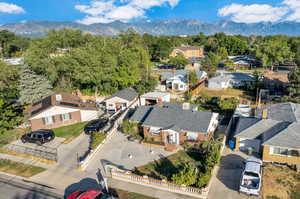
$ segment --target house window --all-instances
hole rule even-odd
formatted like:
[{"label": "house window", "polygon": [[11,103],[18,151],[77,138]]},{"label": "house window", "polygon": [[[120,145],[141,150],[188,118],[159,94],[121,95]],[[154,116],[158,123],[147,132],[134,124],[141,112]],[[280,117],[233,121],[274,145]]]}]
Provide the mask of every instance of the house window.
[{"label": "house window", "polygon": [[273,150],[272,154],[277,155],[288,155],[288,149],[278,148],[280,147],[274,147]]},{"label": "house window", "polygon": [[150,133],[158,135],[160,134],[160,128],[151,127],[149,130]]},{"label": "house window", "polygon": [[69,113],[64,113],[66,114],[61,114],[61,120],[64,121],[72,119],[71,118],[71,114]]},{"label": "house window", "polygon": [[47,116],[49,117],[44,117],[43,119],[43,123],[46,125],[54,123],[54,116]]},{"label": "house window", "polygon": [[197,133],[193,133],[189,132],[188,134],[187,132],[187,140],[190,141],[197,141],[198,139],[198,134]]}]

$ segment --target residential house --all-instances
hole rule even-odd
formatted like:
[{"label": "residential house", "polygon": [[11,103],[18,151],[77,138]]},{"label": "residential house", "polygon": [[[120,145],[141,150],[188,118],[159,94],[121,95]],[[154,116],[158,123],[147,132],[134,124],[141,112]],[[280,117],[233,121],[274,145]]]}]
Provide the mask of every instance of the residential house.
[{"label": "residential house", "polygon": [[[183,70],[176,70],[172,71],[164,72],[161,77],[161,80],[162,84],[166,85],[166,88],[169,89],[177,91],[184,91],[188,90],[189,86],[188,80],[188,76],[190,72],[191,71]],[[204,81],[207,80],[207,73],[203,71],[196,70],[196,72],[198,80],[199,83]]]},{"label": "residential house", "polygon": [[223,73],[218,76],[211,78],[208,81],[208,88],[216,89],[235,88],[236,88],[244,86],[248,86],[252,84],[253,84],[254,80],[252,76],[248,74],[242,73]]},{"label": "residential house", "polygon": [[258,110],[258,113],[256,117],[239,117],[234,134],[234,137],[236,141],[236,150],[247,151],[250,147],[254,152],[262,154],[262,158],[264,162],[274,162],[300,166],[300,116],[300,104],[288,103],[281,103],[277,104],[269,105]]},{"label": "residential house", "polygon": [[141,96],[140,97],[140,104],[141,106],[150,105],[155,105],[159,103],[166,102],[170,102],[170,97],[171,97],[170,93],[164,92],[149,92]]},{"label": "residential house", "polygon": [[118,91],[107,99],[105,101],[106,106],[106,110],[109,112],[115,112],[121,109],[125,109],[127,108],[136,102],[137,102],[138,97],[138,93],[132,89],[128,88]]},{"label": "residential house", "polygon": [[228,59],[233,62],[234,66],[234,68],[247,68],[251,69],[252,67],[256,67],[258,65],[258,61],[257,60],[252,58],[248,56],[228,56]]},{"label": "residential house", "polygon": [[149,139],[164,145],[166,150],[172,151],[178,149],[178,147],[186,142],[193,143],[197,143],[201,141],[208,140],[210,139],[217,127],[218,123],[218,113],[206,112],[200,111],[196,111],[197,107],[191,105],[187,103],[180,104],[176,103],[164,103],[163,105],[151,106],[142,106],[137,108],[135,112],[130,119],[131,122],[136,122],[141,125],[141,129],[146,139]]},{"label": "residential house", "polygon": [[31,130],[46,129],[50,129],[81,122],[92,120],[98,118],[98,112],[95,104],[89,103],[85,103],[77,96],[71,94],[63,93],[58,94],[54,94],[43,99],[42,100],[32,104],[29,110],[29,119],[31,126]]},{"label": "residential house", "polygon": [[173,49],[170,55],[170,57],[175,57],[179,54],[181,54],[187,59],[203,58],[204,56],[204,51],[202,47],[198,46],[181,46]]}]

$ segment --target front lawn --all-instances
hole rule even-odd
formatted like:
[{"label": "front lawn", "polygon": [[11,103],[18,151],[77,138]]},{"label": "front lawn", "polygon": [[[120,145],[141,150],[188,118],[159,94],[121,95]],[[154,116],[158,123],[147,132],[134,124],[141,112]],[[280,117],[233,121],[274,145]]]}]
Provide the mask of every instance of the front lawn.
[{"label": "front lawn", "polygon": [[263,199],[281,199],[285,198],[292,199],[299,199],[300,197],[300,174],[286,166],[277,166],[269,164],[265,168],[264,166],[263,175]]},{"label": "front lawn", "polygon": [[5,145],[6,145],[18,139],[29,130],[27,129],[12,129],[14,130],[9,130],[4,132],[0,134],[0,148]]},{"label": "front lawn", "polygon": [[200,94],[203,95],[210,97],[230,98],[232,97],[247,98],[251,98],[251,97],[247,95],[245,91],[237,89],[232,88],[224,89],[215,89],[203,88]]},{"label": "front lawn", "polygon": [[157,179],[162,179],[181,185],[191,186],[199,188],[205,187],[208,183],[211,177],[211,173],[215,165],[219,163],[220,159],[220,149],[222,145],[220,141],[214,141],[212,140],[210,141],[203,142],[197,147],[190,148],[188,151],[180,151],[172,155],[163,158],[157,161],[152,162],[146,165],[139,167],[134,170],[134,173],[138,175],[147,175],[150,177]]},{"label": "front lawn", "polygon": [[156,199],[152,197],[151,197],[136,193],[118,189],[110,189],[114,197],[116,197],[120,199]]},{"label": "front lawn", "polygon": [[33,176],[46,170],[45,168],[29,165],[5,159],[0,159],[0,171],[11,174],[28,178]]},{"label": "front lawn", "polygon": [[65,143],[69,143],[70,142],[82,133],[84,129],[84,126],[89,122],[80,122],[82,123],[78,123],[70,125],[57,128],[51,130],[53,130],[55,134],[55,136],[65,138],[67,139],[63,142]]}]

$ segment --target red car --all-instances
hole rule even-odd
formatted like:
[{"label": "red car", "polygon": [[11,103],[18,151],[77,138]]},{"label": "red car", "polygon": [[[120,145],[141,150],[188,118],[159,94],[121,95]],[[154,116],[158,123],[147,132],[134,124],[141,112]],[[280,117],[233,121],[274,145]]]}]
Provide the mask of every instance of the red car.
[{"label": "red car", "polygon": [[98,190],[88,190],[86,191],[78,191],[74,192],[67,197],[67,199],[100,199],[102,194],[102,191]]}]

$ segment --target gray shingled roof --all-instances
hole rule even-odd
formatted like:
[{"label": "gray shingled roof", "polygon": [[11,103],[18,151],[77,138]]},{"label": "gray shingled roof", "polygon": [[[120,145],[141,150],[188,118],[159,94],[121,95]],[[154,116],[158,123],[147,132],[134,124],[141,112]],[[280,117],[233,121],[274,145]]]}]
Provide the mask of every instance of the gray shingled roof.
[{"label": "gray shingled roof", "polygon": [[270,119],[280,121],[299,122],[300,120],[300,105],[298,104],[288,102],[286,103],[281,103],[269,105],[265,107],[258,111],[260,117],[261,117],[262,109],[268,108],[268,113],[267,118]]},{"label": "gray shingled roof", "polygon": [[244,130],[234,136],[237,137],[251,139],[259,139],[257,138],[263,134],[263,133],[267,131],[274,126],[280,122],[273,120],[260,120]]},{"label": "gray shingled roof", "polygon": [[[182,75],[185,76],[191,71],[185,70],[177,70],[174,72],[164,72],[161,77],[162,82],[163,81],[178,75]],[[204,72],[202,71],[197,70],[196,73],[198,78],[200,79],[203,75]]]},{"label": "gray shingled roof", "polygon": [[138,97],[138,93],[134,90],[129,88],[124,88],[126,89],[123,89],[114,94],[107,99],[110,99],[114,97],[118,97],[124,99],[128,101],[132,101],[133,100],[137,97]]},{"label": "gray shingled roof", "polygon": [[234,130],[234,135],[238,135],[239,134],[246,129],[250,127],[259,121],[261,120],[257,118],[248,117],[250,118],[246,117],[239,117],[237,122],[235,132]]},{"label": "gray shingled roof", "polygon": [[137,108],[134,113],[130,118],[129,120],[133,122],[143,123],[148,115],[152,110],[153,107],[151,106],[141,106]]},{"label": "gray shingled roof", "polygon": [[300,149],[300,130],[299,132],[300,127],[300,123],[293,123],[288,126],[288,127],[284,129],[280,132],[275,135],[263,143],[263,145],[266,145],[283,147],[295,149]]},{"label": "gray shingled roof", "polygon": [[233,80],[240,80],[249,81],[253,81],[253,77],[250,75],[243,73],[225,73],[225,74],[214,77],[209,79],[209,81],[214,82],[221,82],[228,81],[232,79]]},{"label": "gray shingled roof", "polygon": [[211,120],[213,113],[209,112],[196,111],[177,109],[164,107],[154,106],[150,109],[143,107],[139,107],[134,115],[129,119],[132,121],[143,121],[142,125],[147,126],[151,126],[158,127],[163,129],[168,128],[166,129],[171,129],[176,131],[183,130],[195,132],[207,133],[207,130]]}]

